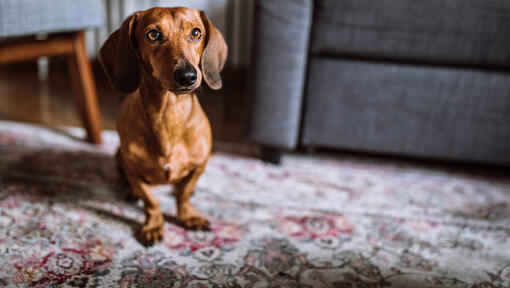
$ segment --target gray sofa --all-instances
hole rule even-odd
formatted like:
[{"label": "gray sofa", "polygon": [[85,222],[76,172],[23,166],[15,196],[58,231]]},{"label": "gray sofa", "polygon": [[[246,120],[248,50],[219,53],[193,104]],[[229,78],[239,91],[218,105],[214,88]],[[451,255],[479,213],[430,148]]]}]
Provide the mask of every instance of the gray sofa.
[{"label": "gray sofa", "polygon": [[450,160],[510,165],[510,1],[501,0],[295,0],[256,0],[254,47],[248,139],[261,145],[266,159],[277,162],[280,151],[292,150],[298,147],[323,147]]}]

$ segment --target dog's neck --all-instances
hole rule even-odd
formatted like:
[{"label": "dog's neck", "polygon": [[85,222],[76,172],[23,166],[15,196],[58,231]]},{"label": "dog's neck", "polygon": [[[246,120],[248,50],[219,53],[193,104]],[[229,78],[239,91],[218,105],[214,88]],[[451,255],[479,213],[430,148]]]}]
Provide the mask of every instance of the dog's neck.
[{"label": "dog's neck", "polygon": [[154,109],[150,112],[160,112],[164,113],[166,110],[176,108],[186,108],[184,106],[191,104],[192,101],[195,96],[195,93],[181,94],[178,95],[172,92],[161,86],[159,82],[151,77],[143,77],[139,88],[139,92],[144,104],[147,108]]},{"label": "dog's neck", "polygon": [[155,80],[143,78],[139,89],[139,93],[141,98],[141,102],[146,113],[148,121],[163,156],[169,156],[172,148],[177,142],[182,141],[186,128],[186,123],[192,115],[194,110],[195,95],[194,93],[178,95],[162,87]]}]

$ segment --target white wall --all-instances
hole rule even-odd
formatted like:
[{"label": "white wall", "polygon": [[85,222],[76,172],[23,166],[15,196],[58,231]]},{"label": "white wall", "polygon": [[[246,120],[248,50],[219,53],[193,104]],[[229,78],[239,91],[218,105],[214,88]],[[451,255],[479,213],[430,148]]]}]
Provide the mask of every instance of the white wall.
[{"label": "white wall", "polygon": [[151,7],[158,6],[168,7],[181,6],[197,9],[204,10],[209,18],[222,33],[229,45],[229,57],[228,64],[236,67],[240,67],[248,65],[251,45],[250,39],[251,39],[253,0],[103,0],[103,4],[105,13],[105,20],[103,28],[87,32],[87,44],[90,56],[94,57],[102,44],[109,34],[118,28],[123,19],[135,11],[147,9]]}]

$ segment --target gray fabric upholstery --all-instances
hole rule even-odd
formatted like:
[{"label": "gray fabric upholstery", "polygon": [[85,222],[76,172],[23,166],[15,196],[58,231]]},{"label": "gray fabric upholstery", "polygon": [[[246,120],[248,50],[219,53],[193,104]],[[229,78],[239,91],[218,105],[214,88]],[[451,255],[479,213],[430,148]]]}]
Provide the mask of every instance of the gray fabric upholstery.
[{"label": "gray fabric upholstery", "polygon": [[252,90],[254,94],[248,131],[250,141],[260,144],[293,149],[297,145],[338,148],[457,160],[510,164],[510,1],[504,0],[308,0],[257,0]]},{"label": "gray fabric upholstery", "polygon": [[410,0],[388,0],[384,1],[364,0],[315,0],[315,14],[312,33],[311,52],[315,54],[346,55],[397,60],[410,60],[424,62],[447,63],[477,65],[493,65],[510,67],[510,0],[428,0],[424,1]]},{"label": "gray fabric upholstery", "polygon": [[248,137],[255,142],[283,148],[294,148],[297,144],[304,86],[312,11],[312,0],[260,0],[256,2],[255,27],[255,35],[252,83],[253,90],[252,115]]},{"label": "gray fabric upholstery", "polygon": [[81,0],[77,1],[73,0],[0,0],[0,37],[16,36],[45,33],[82,30],[100,26],[103,20],[103,8],[101,0]]},{"label": "gray fabric upholstery", "polygon": [[510,74],[477,70],[413,66],[365,62],[337,59],[313,58],[311,62],[307,95],[310,99],[306,105],[303,139],[304,145],[348,148],[358,150],[375,151],[441,158],[469,160],[498,163],[510,163]]}]

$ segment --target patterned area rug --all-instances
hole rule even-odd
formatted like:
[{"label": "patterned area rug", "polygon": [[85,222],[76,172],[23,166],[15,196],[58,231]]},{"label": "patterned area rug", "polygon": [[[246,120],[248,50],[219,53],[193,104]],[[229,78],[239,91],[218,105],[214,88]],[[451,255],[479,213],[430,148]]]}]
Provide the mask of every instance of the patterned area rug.
[{"label": "patterned area rug", "polygon": [[221,152],[213,156],[192,200],[196,207],[212,221],[212,232],[188,232],[172,223],[175,207],[170,187],[161,186],[155,190],[166,216],[164,242],[145,248],[133,237],[144,219],[140,204],[126,203],[122,197],[112,156],[118,141],[114,132],[104,132],[105,145],[95,147],[78,140],[82,130],[58,130],[9,122],[0,123],[0,286],[27,287],[282,287],[510,287],[510,180],[502,176],[412,165],[399,162],[373,161],[365,159],[298,156],[286,156],[281,166],[268,165],[246,155]]}]

